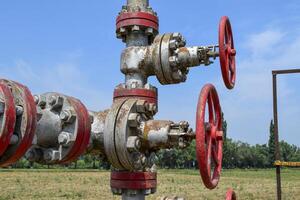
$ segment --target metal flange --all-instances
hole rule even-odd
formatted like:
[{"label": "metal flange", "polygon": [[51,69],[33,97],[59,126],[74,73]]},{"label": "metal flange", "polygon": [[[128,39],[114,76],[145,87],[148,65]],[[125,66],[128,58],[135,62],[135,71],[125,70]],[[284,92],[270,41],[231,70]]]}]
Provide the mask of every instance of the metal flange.
[{"label": "metal flange", "polygon": [[112,191],[116,194],[120,194],[124,193],[128,190],[140,190],[145,191],[145,195],[153,193],[156,191],[157,183],[157,173],[153,172],[124,172],[112,171],[111,174],[111,181],[110,183]]},{"label": "metal flange", "polygon": [[0,166],[3,167],[8,166],[18,161],[26,152],[32,144],[36,127],[36,109],[33,97],[31,93],[26,86],[16,82],[8,80],[1,79],[0,83],[5,85],[9,87],[12,93],[14,100],[16,111],[16,121],[13,133],[10,144],[4,153],[0,156]]},{"label": "metal flange", "polygon": [[124,99],[116,100],[113,105],[108,114],[105,123],[104,140],[104,144],[106,155],[113,167],[119,170],[127,170],[131,171],[149,169],[155,164],[150,160],[151,153],[145,150],[141,149],[143,135],[143,126],[144,122],[152,118],[154,114],[150,109],[149,104],[146,103],[146,101],[133,98],[128,99]]},{"label": "metal flange", "polygon": [[47,93],[35,97],[39,118],[36,133],[36,140],[34,146],[27,152],[26,156],[29,160],[44,164],[64,164],[69,163],[77,159],[81,155],[83,154],[89,144],[91,128],[91,123],[89,114],[85,106],[78,100],[72,97],[56,93]]},{"label": "metal flange", "polygon": [[157,90],[156,88],[148,89],[144,88],[128,89],[121,86],[118,86],[114,91],[114,95],[113,97],[114,101],[116,100],[130,98],[135,98],[145,100],[149,103],[154,103],[156,106],[158,102],[158,97]]},{"label": "metal flange", "polygon": [[142,12],[144,11],[136,12],[129,12],[125,11],[127,12],[121,12],[117,18],[116,21],[116,29],[117,37],[120,38],[124,38],[128,34],[131,32],[143,31],[145,35],[151,36],[152,38],[156,35],[158,34],[159,28],[159,20],[157,16],[156,16],[154,12]]}]

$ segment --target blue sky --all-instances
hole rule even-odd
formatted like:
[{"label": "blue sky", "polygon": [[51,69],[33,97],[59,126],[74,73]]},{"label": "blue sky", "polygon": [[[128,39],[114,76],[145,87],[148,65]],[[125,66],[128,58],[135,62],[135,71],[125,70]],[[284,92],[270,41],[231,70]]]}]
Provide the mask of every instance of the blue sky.
[{"label": "blue sky", "polygon": [[[208,45],[217,43],[219,18],[223,15],[229,15],[233,27],[235,42],[238,53],[237,57],[238,77],[236,88],[232,91],[226,90],[222,83],[218,61],[209,67],[201,67],[191,70],[187,82],[179,85],[161,86],[153,77],[149,81],[159,88],[159,113],[156,119],[188,120],[194,128],[197,99],[199,92],[204,84],[210,82],[215,84],[219,93],[223,110],[229,125],[229,131],[228,135],[236,140],[240,140],[253,144],[267,142],[269,125],[272,115],[271,70],[300,67],[300,4],[299,0],[284,1],[280,0],[218,0],[210,1],[188,0],[184,1],[164,0],[150,0],[152,7],[157,11],[160,18],[160,32],[181,32],[185,37],[189,45]],[[110,107],[112,99],[112,91],[115,86],[123,81],[124,77],[119,70],[120,53],[124,47],[123,43],[115,37],[115,18],[125,1],[75,0],[46,0],[42,1],[34,0],[0,0],[0,76],[21,82],[29,87],[34,94],[52,91],[64,93],[81,99],[91,110],[101,110]],[[300,73],[299,75],[283,76],[279,77],[279,106],[281,138],[300,146],[300,106]]]}]

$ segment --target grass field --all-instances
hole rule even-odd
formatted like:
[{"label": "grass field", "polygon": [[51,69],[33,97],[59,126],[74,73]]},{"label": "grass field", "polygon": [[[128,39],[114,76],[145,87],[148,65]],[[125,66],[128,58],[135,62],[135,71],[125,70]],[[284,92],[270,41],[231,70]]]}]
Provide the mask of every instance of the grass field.
[{"label": "grass field", "polygon": [[[121,199],[111,194],[109,184],[109,172],[104,171],[66,170],[1,170],[0,173],[0,200],[20,199],[25,200],[48,200],[79,199],[98,200]],[[270,199],[275,200],[275,170],[224,170],[222,176],[221,180],[217,189],[210,191],[204,188],[199,176],[198,171],[186,170],[160,170],[158,176],[159,184],[157,193],[147,198],[149,200],[156,200],[165,195],[176,195],[185,197],[189,200],[220,200],[225,199],[225,195],[227,188],[231,187],[235,189],[238,194],[239,199],[245,200],[250,199],[262,199],[266,200]],[[300,200],[300,169],[285,169],[282,174],[283,186],[283,200],[291,199]]]}]

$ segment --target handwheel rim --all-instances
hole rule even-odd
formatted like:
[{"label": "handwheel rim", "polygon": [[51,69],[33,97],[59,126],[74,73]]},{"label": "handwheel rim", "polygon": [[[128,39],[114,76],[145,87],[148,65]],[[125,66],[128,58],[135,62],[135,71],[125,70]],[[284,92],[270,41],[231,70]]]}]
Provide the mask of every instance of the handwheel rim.
[{"label": "handwheel rim", "polygon": [[[215,88],[212,84],[206,84],[203,88],[200,94],[198,103],[197,107],[196,126],[196,152],[200,174],[203,182],[205,186],[209,189],[214,189],[217,185],[219,181],[222,165],[222,146],[223,148],[222,128],[221,109],[217,92]],[[209,122],[205,122],[205,112],[208,107],[209,115]],[[211,171],[212,166],[211,164],[212,160],[215,166],[212,173]],[[207,127],[210,126],[210,128]]]},{"label": "handwheel rim", "polygon": [[236,200],[237,199],[236,196],[235,192],[231,189],[229,189],[226,194],[226,200]]},{"label": "handwheel rim", "polygon": [[220,21],[219,30],[219,48],[220,62],[223,80],[225,84],[228,89],[233,89],[235,85],[236,79],[236,64],[235,59],[236,51],[234,47],[233,35],[231,25],[228,17],[227,16],[223,16]]},{"label": "handwheel rim", "polygon": [[4,105],[4,110],[2,114],[3,119],[3,124],[0,130],[0,156],[3,154],[10,143],[10,140],[13,134],[15,124],[16,120],[16,113],[13,95],[12,94],[8,86],[4,85],[5,84],[0,84],[0,89],[1,95]]}]

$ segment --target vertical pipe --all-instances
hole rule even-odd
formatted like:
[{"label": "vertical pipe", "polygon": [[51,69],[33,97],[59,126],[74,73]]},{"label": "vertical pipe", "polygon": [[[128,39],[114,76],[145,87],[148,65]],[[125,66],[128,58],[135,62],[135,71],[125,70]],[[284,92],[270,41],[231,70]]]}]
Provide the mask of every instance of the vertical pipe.
[{"label": "vertical pipe", "polygon": [[134,7],[138,6],[139,8],[140,6],[141,10],[146,10],[149,5],[149,0],[127,0],[127,6],[131,8]]},{"label": "vertical pipe", "polygon": [[126,194],[122,194],[122,200],[145,200],[145,193],[144,195],[143,191],[139,191],[137,194],[133,195],[129,195],[125,193]]},{"label": "vertical pipe", "polygon": [[[278,109],[277,102],[277,75],[274,71],[273,74],[273,103],[274,125],[275,143],[275,158],[276,160],[280,160],[281,159],[280,152],[279,138],[278,127],[278,112],[277,107]],[[276,170],[277,188],[277,200],[281,200],[281,195],[282,197],[281,190],[281,172],[280,166],[276,166]]]}]

